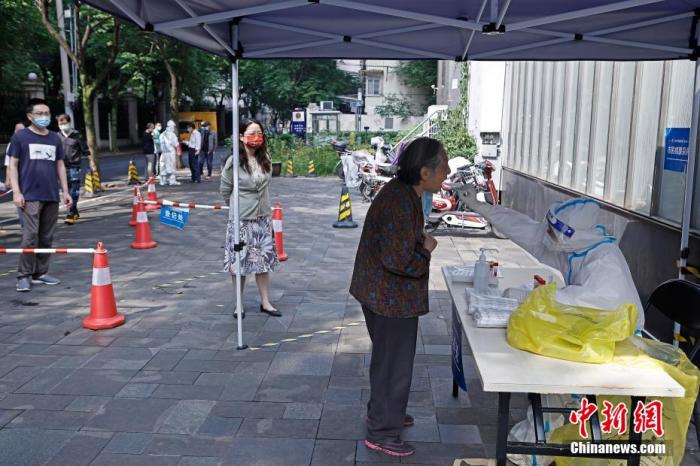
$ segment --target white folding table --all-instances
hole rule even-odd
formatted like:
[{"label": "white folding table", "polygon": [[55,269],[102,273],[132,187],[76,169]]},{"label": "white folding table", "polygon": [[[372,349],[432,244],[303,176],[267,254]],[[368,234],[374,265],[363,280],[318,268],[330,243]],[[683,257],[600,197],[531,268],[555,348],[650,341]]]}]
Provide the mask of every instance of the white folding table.
[{"label": "white folding table", "polygon": [[[453,396],[457,397],[459,387],[466,390],[462,366],[461,341],[463,331],[470,346],[484,391],[498,393],[498,419],[497,466],[506,466],[506,454],[526,454],[556,456],[572,456],[569,445],[548,444],[545,439],[543,413],[558,413],[568,415],[571,409],[541,407],[541,394],[578,394],[586,396],[594,404],[596,395],[624,395],[632,397],[632,406],[648,397],[682,397],[685,393],[683,387],[659,367],[627,367],[615,363],[597,364],[579,363],[541,356],[514,348],[507,343],[505,329],[477,328],[467,311],[466,290],[468,284],[452,280],[446,266],[442,268],[443,273],[452,301]],[[536,442],[508,442],[510,393],[527,393],[532,405],[536,436]],[[500,267],[502,275],[498,287],[504,289],[532,282],[535,273],[544,277],[551,276],[553,270],[544,266],[523,268]],[[591,441],[603,443],[597,413],[591,419]],[[639,465],[639,455],[606,455],[612,458],[627,458],[630,465]],[[639,445],[641,441],[641,434],[636,434],[630,428],[630,442]],[[555,278],[561,282],[561,276]]]}]

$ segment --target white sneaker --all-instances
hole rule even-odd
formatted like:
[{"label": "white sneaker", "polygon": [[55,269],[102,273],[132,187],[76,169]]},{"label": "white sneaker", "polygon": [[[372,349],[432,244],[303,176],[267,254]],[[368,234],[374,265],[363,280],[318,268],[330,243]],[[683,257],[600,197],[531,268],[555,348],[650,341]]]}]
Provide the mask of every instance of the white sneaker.
[{"label": "white sneaker", "polygon": [[175,182],[171,182],[170,185],[173,186],[177,186],[181,185],[181,183],[177,181],[173,181]]}]

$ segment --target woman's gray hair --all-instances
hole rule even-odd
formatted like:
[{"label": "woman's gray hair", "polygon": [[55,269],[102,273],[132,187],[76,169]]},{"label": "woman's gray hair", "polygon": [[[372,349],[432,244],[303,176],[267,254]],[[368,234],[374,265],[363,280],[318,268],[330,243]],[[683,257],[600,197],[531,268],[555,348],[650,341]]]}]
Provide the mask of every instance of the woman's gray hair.
[{"label": "woman's gray hair", "polygon": [[413,186],[419,184],[421,177],[421,169],[425,167],[435,171],[440,162],[440,156],[444,151],[444,147],[442,143],[435,139],[427,137],[420,137],[412,141],[401,151],[398,165],[399,167],[397,175],[398,179],[405,183]]}]

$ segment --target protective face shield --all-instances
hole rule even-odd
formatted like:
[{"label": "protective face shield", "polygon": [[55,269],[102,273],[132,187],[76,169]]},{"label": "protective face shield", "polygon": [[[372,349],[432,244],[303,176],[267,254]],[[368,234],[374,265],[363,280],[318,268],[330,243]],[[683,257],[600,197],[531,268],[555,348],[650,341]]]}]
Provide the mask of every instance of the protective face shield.
[{"label": "protective face shield", "polygon": [[171,120],[170,120],[167,122],[166,131],[173,132],[175,132],[175,127],[176,127],[175,123]]},{"label": "protective face shield", "polygon": [[544,244],[550,249],[556,251],[571,252],[580,251],[595,245],[601,241],[611,238],[602,226],[597,224],[597,219],[600,208],[598,202],[588,199],[575,199],[568,202],[552,204],[545,217],[546,233],[543,239]]}]

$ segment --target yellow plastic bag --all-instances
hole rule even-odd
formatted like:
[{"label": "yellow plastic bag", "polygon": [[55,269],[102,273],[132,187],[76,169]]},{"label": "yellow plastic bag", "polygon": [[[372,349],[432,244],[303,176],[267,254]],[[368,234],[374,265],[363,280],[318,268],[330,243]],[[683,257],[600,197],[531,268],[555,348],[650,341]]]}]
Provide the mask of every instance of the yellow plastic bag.
[{"label": "yellow plastic bag", "polygon": [[[663,438],[659,438],[650,430],[642,435],[643,442],[664,443],[666,447],[666,456],[641,456],[640,464],[644,466],[676,466],[680,464],[684,456],[689,423],[700,385],[700,371],[686,356],[683,351],[669,344],[641,338],[636,336],[618,345],[612,362],[631,367],[640,367],[654,365],[661,367],[685,389],[685,396],[681,398],[659,398],[663,404],[662,414],[664,433]],[[555,457],[556,466],[626,466],[626,460],[576,457]],[[549,440],[552,443],[568,443],[582,441],[579,435],[578,426],[574,424],[567,424],[555,430]],[[630,398],[618,396],[598,396],[597,403],[599,410],[605,399],[616,406],[620,401],[625,403],[630,414],[635,410],[630,405]],[[628,441],[629,432],[619,436],[614,430],[609,434],[601,434],[605,440]]]},{"label": "yellow plastic bag", "polygon": [[552,283],[535,289],[513,313],[509,320],[507,328],[507,340],[510,345],[523,350],[550,357],[580,362],[599,363],[609,362],[613,358],[616,342],[624,340],[633,334],[636,320],[636,307],[632,304],[622,305],[612,311],[565,305],[555,301],[556,291],[556,284]]}]

